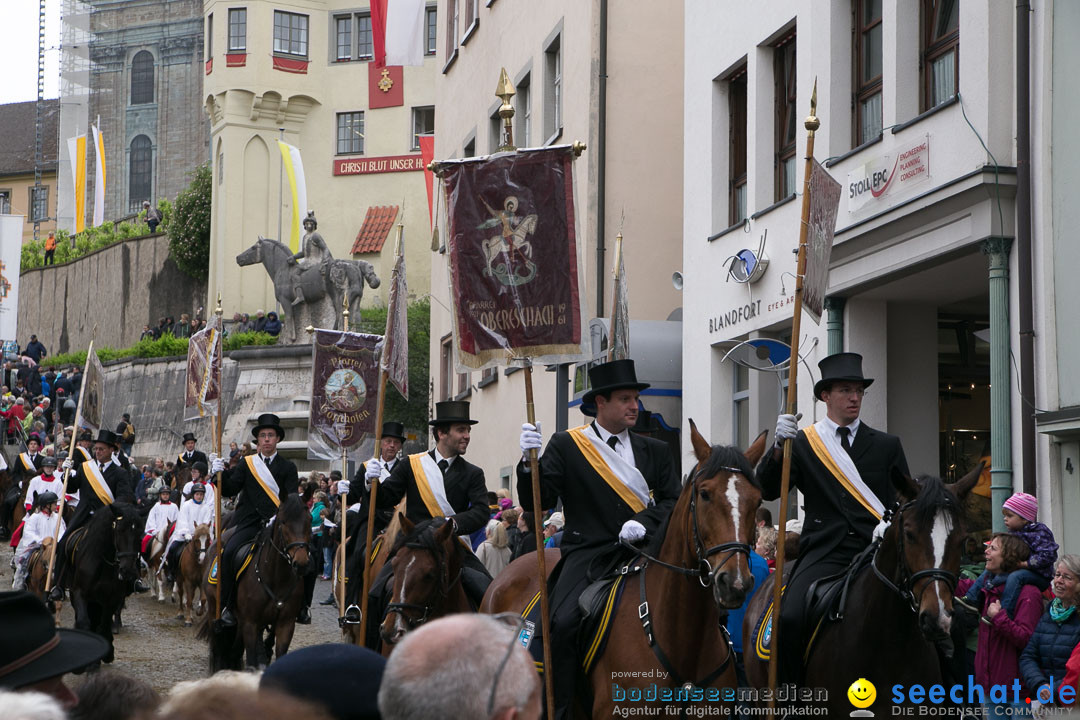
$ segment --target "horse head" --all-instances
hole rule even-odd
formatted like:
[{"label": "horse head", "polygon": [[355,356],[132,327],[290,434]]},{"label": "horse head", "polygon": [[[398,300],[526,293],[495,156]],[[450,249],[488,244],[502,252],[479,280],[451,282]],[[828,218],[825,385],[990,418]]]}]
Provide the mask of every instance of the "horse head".
[{"label": "horse head", "polygon": [[197,526],[193,535],[192,544],[197,549],[197,561],[200,567],[203,563],[210,544],[210,525],[204,523]]},{"label": "horse head", "polygon": [[310,515],[298,494],[291,493],[280,506],[273,522],[273,529],[270,536],[270,543],[280,556],[299,574],[303,574],[310,561],[308,546],[310,538]]},{"label": "horse head", "polygon": [[268,271],[272,271],[271,263],[278,265],[274,261],[280,257],[280,264],[285,263],[291,252],[280,242],[270,238],[259,237],[255,244],[236,256],[236,264],[242,267],[261,263],[267,267]]},{"label": "horse head", "polygon": [[136,510],[132,506],[121,503],[113,503],[108,506],[111,512],[112,518],[111,527],[112,537],[118,567],[119,577],[123,580],[132,582],[139,577],[139,561],[141,546],[142,531],[140,518]]},{"label": "horse head", "polygon": [[754,542],[755,516],[761,501],[761,489],[754,476],[753,467],[764,453],[766,432],[759,435],[745,454],[735,447],[712,446],[700,435],[694,422],[690,419],[691,439],[697,463],[684,487],[669,524],[669,533],[677,521],[686,535],[681,543],[683,555],[678,562],[695,565],[702,586],[710,588],[718,608],[739,608],[753,588],[754,578],[749,567],[749,558]]},{"label": "horse head", "polygon": [[891,574],[887,571],[888,559],[878,565],[875,557],[875,569],[880,577],[905,599],[917,614],[920,631],[928,641],[938,643],[947,655],[952,655],[950,632],[953,607],[953,598],[965,534],[962,505],[965,498],[977,481],[984,466],[980,465],[954,484],[945,484],[937,477],[923,476],[913,481],[897,468],[892,469],[891,481],[898,494],[897,502],[882,540],[882,550],[888,547],[892,552],[885,551],[885,556],[896,558]]},{"label": "horse head", "polygon": [[393,570],[393,594],[380,630],[383,642],[392,645],[399,643],[406,633],[418,627],[428,620],[443,614],[446,599],[455,584],[460,582],[461,569],[455,545],[454,524],[443,518],[434,518],[415,525],[399,513],[401,528],[390,551],[390,560]]}]

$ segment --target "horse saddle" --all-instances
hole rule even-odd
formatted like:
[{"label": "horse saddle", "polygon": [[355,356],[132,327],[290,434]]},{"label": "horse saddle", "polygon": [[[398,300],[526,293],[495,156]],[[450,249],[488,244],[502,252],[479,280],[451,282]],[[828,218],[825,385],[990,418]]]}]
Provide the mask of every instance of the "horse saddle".
[{"label": "horse saddle", "polygon": [[66,556],[69,561],[74,561],[79,545],[87,532],[87,527],[85,525],[69,532],[65,536],[64,551]]},{"label": "horse saddle", "polygon": [[621,564],[613,573],[591,583],[577,599],[582,615],[578,636],[581,642],[580,650],[583,672],[588,673],[596,659],[602,656],[611,626],[611,621],[618,607],[628,578],[638,575],[644,568],[644,564],[636,560]]},{"label": "horse saddle", "polygon": [[803,627],[814,629],[804,651],[804,661],[809,658],[811,650],[824,621],[839,622],[843,620],[846,609],[848,594],[851,584],[872,560],[874,545],[871,545],[854,558],[847,568],[838,573],[817,579],[809,587],[804,612]]},{"label": "horse saddle", "polygon": [[[256,549],[256,542],[253,540],[241,545],[236,551],[233,556],[233,567],[237,568],[236,575],[236,579],[239,580],[249,565]],[[219,557],[215,557],[208,574],[208,582],[213,585],[217,585],[218,579]],[[185,544],[190,541],[184,541]]]}]

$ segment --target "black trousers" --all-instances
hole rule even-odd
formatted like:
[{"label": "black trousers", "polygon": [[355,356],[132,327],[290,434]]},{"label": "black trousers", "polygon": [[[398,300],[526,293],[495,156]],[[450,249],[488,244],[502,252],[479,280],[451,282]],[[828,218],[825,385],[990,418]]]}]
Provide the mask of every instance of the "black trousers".
[{"label": "black trousers", "polygon": [[222,607],[232,607],[235,600],[236,572],[234,557],[242,546],[256,538],[262,528],[262,524],[256,519],[252,519],[237,527],[223,549],[219,564],[218,580],[221,586]]}]

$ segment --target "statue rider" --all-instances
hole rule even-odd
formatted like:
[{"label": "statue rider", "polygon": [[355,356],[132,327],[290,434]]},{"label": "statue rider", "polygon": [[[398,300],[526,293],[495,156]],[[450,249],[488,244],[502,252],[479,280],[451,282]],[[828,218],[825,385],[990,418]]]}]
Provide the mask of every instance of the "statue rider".
[{"label": "statue rider", "polygon": [[[293,265],[302,260],[304,267],[313,267],[317,265],[320,267],[320,275],[325,279],[330,263],[333,258],[323,238],[317,231],[317,222],[314,211],[309,211],[303,222],[305,234],[302,240],[301,250],[289,259],[289,264]],[[303,267],[293,270],[294,306],[306,301],[302,287]]]}]

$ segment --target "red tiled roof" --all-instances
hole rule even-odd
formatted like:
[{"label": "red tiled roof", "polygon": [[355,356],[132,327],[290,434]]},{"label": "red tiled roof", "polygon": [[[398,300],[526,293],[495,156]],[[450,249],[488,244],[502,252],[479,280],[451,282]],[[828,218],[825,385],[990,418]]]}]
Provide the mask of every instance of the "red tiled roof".
[{"label": "red tiled roof", "polygon": [[352,254],[380,252],[382,249],[389,232],[398,213],[398,206],[370,206],[351,250]]}]

